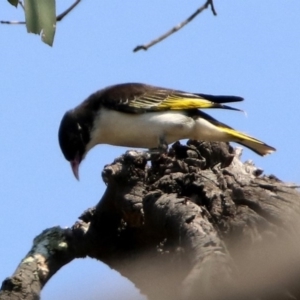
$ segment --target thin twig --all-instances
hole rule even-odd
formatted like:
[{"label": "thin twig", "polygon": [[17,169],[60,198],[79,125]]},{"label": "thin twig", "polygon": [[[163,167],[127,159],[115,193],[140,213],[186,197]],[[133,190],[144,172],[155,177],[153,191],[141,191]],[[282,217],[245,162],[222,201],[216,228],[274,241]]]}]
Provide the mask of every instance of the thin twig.
[{"label": "thin twig", "polygon": [[199,14],[210,6],[212,11],[213,15],[217,15],[213,4],[213,0],[207,0],[205,4],[204,4],[199,8],[190,16],[185,20],[177,25],[167,32],[156,39],[147,44],[143,45],[140,45],[134,48],[133,52],[136,52],[140,50],[147,50],[154,45],[160,42],[168,37],[172,34],[176,32],[181,29],[195,18]]},{"label": "thin twig", "polygon": [[67,9],[62,13],[56,17],[56,21],[60,21],[69,13],[79,4],[81,0],[76,0],[75,3],[74,3]]},{"label": "thin twig", "polygon": [[214,16],[217,16],[216,9],[215,11],[213,0],[209,1],[208,1],[211,8],[212,12]]},{"label": "thin twig", "polygon": [[[70,7],[56,17],[56,20],[57,22],[60,21],[76,7],[81,1],[82,0],[76,0]],[[0,21],[0,24],[17,25],[23,25],[27,23],[24,21]],[[23,3],[20,0],[19,2],[20,6],[24,9]]]},{"label": "thin twig", "polygon": [[24,21],[0,21],[0,24],[16,25],[23,25],[27,23]]},{"label": "thin twig", "polygon": [[22,1],[18,1],[19,5],[21,6],[24,11],[25,11],[24,5]]}]

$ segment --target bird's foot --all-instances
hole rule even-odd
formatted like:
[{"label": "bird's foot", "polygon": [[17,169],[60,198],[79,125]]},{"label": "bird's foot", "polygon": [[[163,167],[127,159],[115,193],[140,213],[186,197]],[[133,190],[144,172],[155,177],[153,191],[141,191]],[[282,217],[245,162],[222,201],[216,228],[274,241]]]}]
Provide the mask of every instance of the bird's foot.
[{"label": "bird's foot", "polygon": [[147,160],[157,160],[162,156],[164,152],[160,151],[160,149],[156,148],[152,149],[150,149],[147,151],[145,153]]},{"label": "bird's foot", "polygon": [[160,151],[160,154],[167,153],[168,149],[168,145],[167,142],[166,142],[164,137],[160,137],[159,140],[158,150]]},{"label": "bird's foot", "polygon": [[147,152],[149,156],[149,160],[153,160],[155,161],[162,157],[165,153],[166,155],[168,151],[168,145],[163,137],[159,138],[159,144],[157,148],[149,149]]}]

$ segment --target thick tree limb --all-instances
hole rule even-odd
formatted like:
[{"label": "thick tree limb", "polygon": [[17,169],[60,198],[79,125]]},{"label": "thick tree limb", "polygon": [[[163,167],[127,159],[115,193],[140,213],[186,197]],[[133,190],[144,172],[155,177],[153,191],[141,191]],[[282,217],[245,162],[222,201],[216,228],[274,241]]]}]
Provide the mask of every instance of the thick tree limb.
[{"label": "thick tree limb", "polygon": [[121,273],[134,283],[150,300],[247,299],[300,299],[299,279],[300,275],[300,241],[299,237],[300,193],[294,188],[280,181],[273,176],[261,176],[262,171],[249,162],[243,164],[239,159],[240,152],[234,150],[225,143],[202,143],[190,140],[188,147],[175,143],[167,155],[161,156],[149,166],[143,153],[129,151],[104,168],[102,176],[107,188],[100,202],[93,208],[87,210],[71,228],[63,229],[56,227],[44,231],[34,240],[33,247],[22,261],[13,275],[3,282],[0,294],[0,299],[39,299],[40,290],[52,276],[64,265],[76,258],[89,256],[100,260]]},{"label": "thick tree limb", "polygon": [[70,236],[83,230],[83,231],[87,229],[82,225],[74,230],[68,229],[63,229],[59,227],[55,227],[45,230],[34,239],[32,248],[21,262],[12,276],[4,280],[2,284],[0,295],[0,300],[8,299],[12,300],[17,299],[31,299],[33,300],[38,299],[42,288],[53,275],[64,265],[68,263],[76,257],[80,257],[80,255],[74,251],[74,244],[70,243]]},{"label": "thick tree limb", "polygon": [[216,11],[214,7],[213,0],[208,0],[190,16],[185,20],[177,25],[167,32],[156,39],[155,39],[147,44],[141,45],[139,45],[133,49],[133,52],[136,52],[140,50],[147,50],[151,47],[160,42],[181,29],[190,22],[203,11],[209,7],[211,7],[212,12],[215,16],[217,15]]}]

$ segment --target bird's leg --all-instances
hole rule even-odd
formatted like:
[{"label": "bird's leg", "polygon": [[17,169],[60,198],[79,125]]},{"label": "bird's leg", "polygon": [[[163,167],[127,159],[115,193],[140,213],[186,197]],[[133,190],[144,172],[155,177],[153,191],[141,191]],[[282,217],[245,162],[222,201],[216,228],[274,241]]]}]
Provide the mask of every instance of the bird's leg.
[{"label": "bird's leg", "polygon": [[168,149],[168,145],[166,141],[164,136],[160,136],[162,137],[159,137],[159,142],[158,149],[160,153],[161,154],[166,153]]},{"label": "bird's leg", "polygon": [[150,157],[149,159],[156,160],[163,154],[167,152],[168,148],[168,145],[166,141],[165,140],[164,136],[161,136],[159,139],[159,143],[157,148],[153,148],[148,150],[147,153]]}]

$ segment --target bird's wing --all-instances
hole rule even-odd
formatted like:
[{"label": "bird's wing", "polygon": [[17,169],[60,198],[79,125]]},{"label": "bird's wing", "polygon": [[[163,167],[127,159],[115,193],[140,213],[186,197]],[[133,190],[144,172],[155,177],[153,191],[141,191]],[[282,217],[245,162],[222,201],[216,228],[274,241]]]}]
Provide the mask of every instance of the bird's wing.
[{"label": "bird's wing", "polygon": [[102,91],[101,96],[101,104],[106,107],[124,112],[135,113],[156,112],[160,111],[175,110],[205,109],[208,108],[219,108],[235,110],[241,111],[240,110],[223,104],[224,103],[242,101],[244,98],[233,96],[215,96],[203,94],[198,94],[188,93],[181,91],[162,88],[141,84],[124,84],[113,86]]}]

